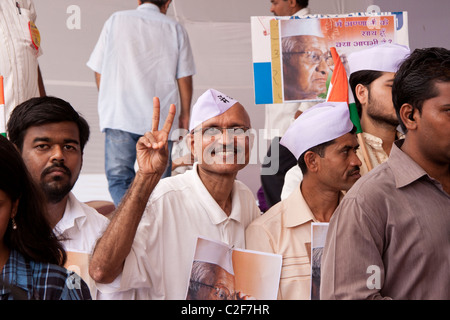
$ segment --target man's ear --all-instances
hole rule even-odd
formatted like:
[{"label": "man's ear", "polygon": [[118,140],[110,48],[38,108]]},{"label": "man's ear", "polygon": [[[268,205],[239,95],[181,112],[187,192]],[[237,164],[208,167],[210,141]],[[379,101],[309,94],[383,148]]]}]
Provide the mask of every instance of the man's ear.
[{"label": "man's ear", "polygon": [[185,138],[185,142],[187,146],[193,155],[195,156],[195,151],[194,138],[194,134],[190,133],[188,133]]},{"label": "man's ear", "polygon": [[401,120],[405,126],[408,131],[411,130],[415,130],[417,127],[417,120],[419,116],[419,112],[411,105],[406,103],[401,106],[399,113]]},{"label": "man's ear", "polygon": [[362,106],[368,103],[368,92],[369,92],[367,87],[361,84],[358,84],[355,88],[355,93],[356,97]]},{"label": "man's ear", "polygon": [[307,151],[304,156],[304,161],[307,167],[309,173],[310,172],[317,172],[318,168],[318,159],[319,155],[316,153],[312,151]]}]

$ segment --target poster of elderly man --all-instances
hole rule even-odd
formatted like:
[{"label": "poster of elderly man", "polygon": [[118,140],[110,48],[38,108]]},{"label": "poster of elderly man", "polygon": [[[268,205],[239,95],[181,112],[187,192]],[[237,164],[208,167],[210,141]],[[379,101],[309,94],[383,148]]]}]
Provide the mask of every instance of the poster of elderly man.
[{"label": "poster of elderly man", "polygon": [[255,98],[255,104],[276,104],[312,101],[320,102],[325,100],[334,67],[333,61],[330,51],[330,47],[335,47],[346,69],[348,68],[346,58],[350,53],[374,46],[389,43],[394,43],[409,46],[407,12],[387,12],[374,15],[360,12],[336,15],[316,15],[285,17],[251,17],[252,37],[252,46]]}]

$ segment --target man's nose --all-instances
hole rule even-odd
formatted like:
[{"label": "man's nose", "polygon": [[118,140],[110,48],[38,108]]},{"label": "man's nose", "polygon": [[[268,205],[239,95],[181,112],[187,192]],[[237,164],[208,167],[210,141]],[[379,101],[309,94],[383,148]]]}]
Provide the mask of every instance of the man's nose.
[{"label": "man's nose", "polygon": [[356,152],[352,152],[350,163],[352,166],[356,166],[361,167],[362,165],[362,163],[358,156],[357,156]]},{"label": "man's nose", "polygon": [[56,161],[64,161],[64,156],[63,147],[58,145],[54,146],[53,145],[52,152],[50,160],[51,162]]},{"label": "man's nose", "polygon": [[327,73],[328,66],[326,62],[325,63],[325,59],[323,59],[323,56],[320,60],[320,61],[317,65],[315,70],[318,72],[322,72],[320,73],[325,74]]}]

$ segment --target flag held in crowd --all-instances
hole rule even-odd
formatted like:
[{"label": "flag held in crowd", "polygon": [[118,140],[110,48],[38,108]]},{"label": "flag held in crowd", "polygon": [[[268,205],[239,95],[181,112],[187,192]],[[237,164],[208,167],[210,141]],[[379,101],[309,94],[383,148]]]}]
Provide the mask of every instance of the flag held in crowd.
[{"label": "flag held in crowd", "polygon": [[6,121],[5,106],[4,91],[3,80],[3,76],[0,76],[0,134],[6,137]]},{"label": "flag held in crowd", "polygon": [[334,64],[334,68],[331,79],[330,86],[329,86],[326,100],[332,102],[345,102],[349,105],[350,117],[351,120],[356,129],[358,140],[363,153],[364,159],[370,172],[373,167],[370,161],[366,146],[362,134],[362,130],[359,117],[351,90],[349,86],[346,70],[335,48],[331,47],[330,49]]}]

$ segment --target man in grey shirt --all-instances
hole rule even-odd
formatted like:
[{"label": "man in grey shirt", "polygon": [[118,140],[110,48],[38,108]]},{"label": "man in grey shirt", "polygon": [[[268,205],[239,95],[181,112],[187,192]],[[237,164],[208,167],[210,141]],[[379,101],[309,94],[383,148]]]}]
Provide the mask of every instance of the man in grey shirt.
[{"label": "man in grey shirt", "polygon": [[357,181],[344,198],[331,219],[322,262],[321,299],[450,299],[450,116],[450,51],[443,48],[417,49],[405,60],[396,74],[393,85],[393,100],[399,122],[406,133],[404,141],[399,140],[394,143],[388,160]]}]

